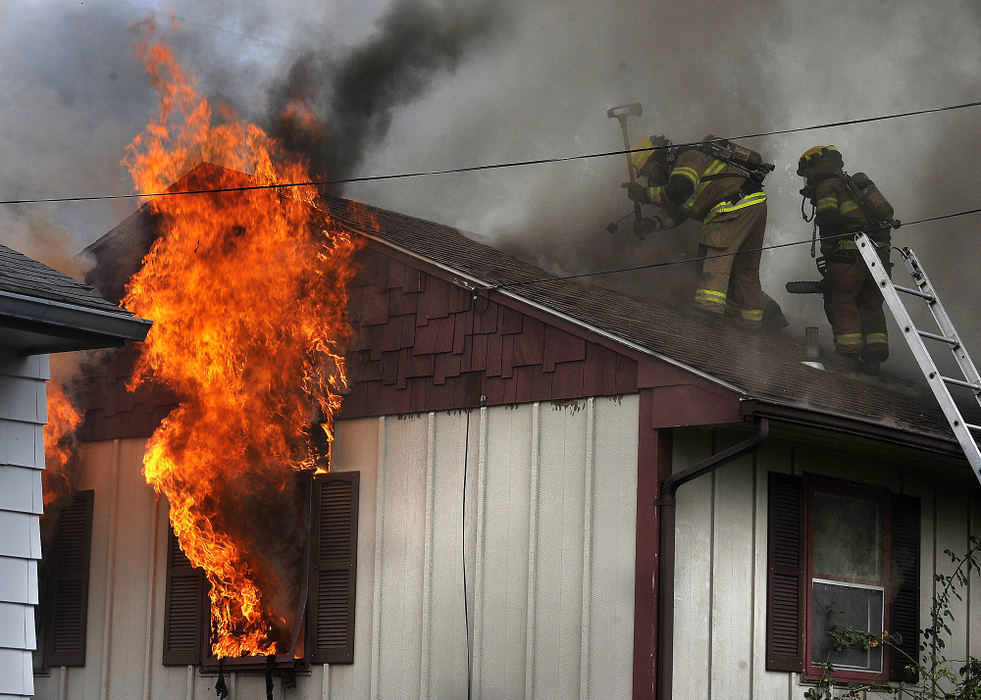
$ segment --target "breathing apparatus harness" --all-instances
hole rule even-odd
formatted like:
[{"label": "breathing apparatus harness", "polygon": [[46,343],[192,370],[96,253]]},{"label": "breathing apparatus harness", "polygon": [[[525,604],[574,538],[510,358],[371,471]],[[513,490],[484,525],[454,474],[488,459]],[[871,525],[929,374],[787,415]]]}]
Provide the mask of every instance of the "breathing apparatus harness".
[{"label": "breathing apparatus harness", "polygon": [[[816,218],[816,205],[814,201],[817,185],[825,179],[834,178],[841,180],[848,194],[861,209],[871,225],[870,238],[875,245],[888,245],[888,242],[876,241],[873,237],[875,233],[900,228],[901,222],[893,217],[893,209],[874,183],[865,173],[860,172],[850,175],[841,168],[842,162],[840,155],[834,147],[821,147],[820,152],[813,149],[800,158],[797,174],[807,178],[805,186],[799,191],[802,196],[801,211],[803,220],[809,223],[813,221],[811,246],[810,253],[812,258],[816,258],[816,245],[818,233],[818,226]],[[838,165],[837,171],[806,175],[817,159],[830,160]],[[827,269],[828,261],[823,255],[815,261],[819,271],[823,275]],[[805,211],[805,200],[810,200],[811,206],[810,218]]]},{"label": "breathing apparatus harness", "polygon": [[[738,192],[731,197],[729,201],[734,203],[749,195],[762,190],[764,180],[767,174],[775,169],[774,164],[765,162],[761,154],[745,147],[734,143],[724,138],[709,134],[700,142],[690,147],[725,163],[735,169],[744,179],[743,185]],[[732,174],[719,173],[702,177],[703,181],[713,180],[737,176]]]}]

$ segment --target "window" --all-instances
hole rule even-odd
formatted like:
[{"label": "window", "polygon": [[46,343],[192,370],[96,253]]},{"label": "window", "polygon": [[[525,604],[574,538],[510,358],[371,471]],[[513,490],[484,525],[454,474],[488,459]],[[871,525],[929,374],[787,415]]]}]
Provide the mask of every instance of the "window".
[{"label": "window", "polygon": [[885,630],[901,635],[903,651],[915,657],[918,653],[919,499],[860,485],[809,476],[802,477],[773,473],[769,474],[767,645],[766,665],[769,670],[800,671],[805,679],[818,679],[830,657],[839,680],[872,681],[907,680],[905,656],[885,646],[847,650],[831,657],[828,631],[836,622],[875,633]]},{"label": "window", "polygon": [[[310,551],[303,659],[311,663],[354,663],[354,625],[357,551],[359,472],[332,472],[315,477],[311,510]],[[165,665],[202,665],[205,669],[218,670],[217,660],[210,654],[211,646],[207,638],[210,627],[210,620],[206,581],[202,571],[192,567],[171,532],[169,542],[163,661]],[[227,660],[226,668],[266,670],[264,659]],[[293,660],[287,659],[282,662],[292,666]]]},{"label": "window", "polygon": [[37,652],[35,656],[35,670],[42,670],[54,666],[84,666],[85,660],[88,593],[94,490],[75,491],[66,507],[47,516],[54,519],[43,524],[45,529],[51,528],[44,538],[45,545],[50,544],[44,552],[39,575],[39,605],[36,612]]}]

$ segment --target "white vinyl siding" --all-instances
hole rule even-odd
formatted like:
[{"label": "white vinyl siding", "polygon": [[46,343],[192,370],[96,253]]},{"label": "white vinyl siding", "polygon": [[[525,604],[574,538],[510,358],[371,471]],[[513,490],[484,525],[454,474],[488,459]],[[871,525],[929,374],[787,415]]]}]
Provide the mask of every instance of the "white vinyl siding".
[{"label": "white vinyl siding", "polygon": [[43,426],[46,422],[45,382],[49,373],[47,355],[22,358],[0,357],[0,629],[0,697],[29,697],[34,694],[32,652],[35,648],[34,609],[38,601],[38,561],[41,556],[39,518],[43,508],[40,474],[44,467]]}]

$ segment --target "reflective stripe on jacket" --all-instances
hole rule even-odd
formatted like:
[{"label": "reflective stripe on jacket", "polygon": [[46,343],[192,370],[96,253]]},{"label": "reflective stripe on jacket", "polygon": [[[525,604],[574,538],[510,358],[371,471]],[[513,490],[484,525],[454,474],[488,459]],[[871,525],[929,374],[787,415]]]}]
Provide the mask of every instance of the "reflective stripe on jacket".
[{"label": "reflective stripe on jacket", "polygon": [[684,191],[692,188],[685,201],[671,201],[667,195],[667,186],[652,187],[649,192],[650,203],[660,206],[674,206],[688,216],[703,222],[717,204],[731,204],[731,200],[738,195],[745,181],[743,173],[725,162],[695,149],[686,149],[681,152],[669,176],[669,180],[684,186]]},{"label": "reflective stripe on jacket", "polygon": [[767,198],[766,194],[761,191],[744,196],[735,202],[725,201],[716,204],[705,218],[703,222],[707,223],[720,214],[728,213],[765,202]]}]

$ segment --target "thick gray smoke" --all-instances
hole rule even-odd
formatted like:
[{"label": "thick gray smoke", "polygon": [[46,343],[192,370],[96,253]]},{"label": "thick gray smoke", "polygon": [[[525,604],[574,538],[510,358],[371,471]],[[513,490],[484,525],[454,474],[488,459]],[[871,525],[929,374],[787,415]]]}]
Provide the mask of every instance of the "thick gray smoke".
[{"label": "thick gray smoke", "polygon": [[[976,101],[981,44],[977,39],[981,8],[974,0],[953,0],[941,11],[916,0],[843,4],[826,1],[772,0],[751,3],[552,0],[493,2],[486,0],[305,1],[283,4],[169,2],[178,26],[167,38],[204,93],[288,138],[322,177],[392,174],[611,151],[622,145],[617,123],[604,114],[613,105],[640,101],[645,115],[630,123],[632,140],[660,130],[678,142],[711,134],[734,136]],[[129,49],[134,37],[126,28],[155,10],[161,26],[166,17],[154,0],[100,1],[71,6],[51,1],[0,5],[0,86],[10,98],[0,104],[1,198],[129,192],[130,186],[118,164],[126,144],[143,128],[155,108],[151,89]],[[351,184],[342,193],[376,205],[452,225],[558,273],[669,261],[693,255],[696,227],[689,225],[639,242],[625,225],[612,237],[604,227],[631,210],[619,184],[627,178],[623,157],[610,157],[464,174]],[[796,158],[811,145],[831,143],[842,149],[847,170],[869,172],[906,222],[978,207],[978,108],[911,118],[745,140],[777,166],[765,185],[770,198],[769,244],[809,239],[811,226],[801,221]],[[981,326],[973,313],[979,282],[970,263],[979,256],[975,216],[899,229],[893,241],[914,247],[932,274],[971,350],[981,357]],[[62,227],[80,249],[110,228],[135,206],[128,201],[0,208],[0,236],[24,250],[40,225]],[[763,258],[763,287],[783,305],[798,335],[804,325],[819,325],[826,346],[830,336],[818,297],[790,297],[782,287],[787,280],[815,277],[807,244],[770,251]],[[695,267],[684,265],[593,279],[631,294],[676,300],[684,297]],[[326,132],[311,128],[305,109],[326,125]],[[897,340],[895,367],[905,352]]]},{"label": "thick gray smoke", "polygon": [[307,50],[292,65],[283,82],[271,85],[268,118],[272,120],[271,133],[281,139],[300,156],[308,159],[313,177],[334,179],[355,175],[365,153],[385,137],[398,110],[420,97],[434,80],[450,72],[501,24],[489,3],[467,7],[437,7],[424,0],[396,0],[378,21],[378,31],[340,57],[316,48]]}]

